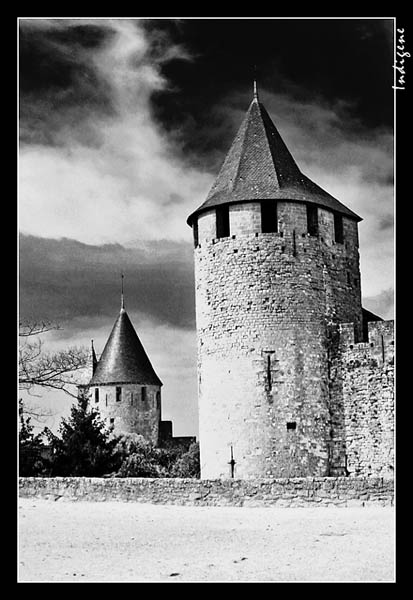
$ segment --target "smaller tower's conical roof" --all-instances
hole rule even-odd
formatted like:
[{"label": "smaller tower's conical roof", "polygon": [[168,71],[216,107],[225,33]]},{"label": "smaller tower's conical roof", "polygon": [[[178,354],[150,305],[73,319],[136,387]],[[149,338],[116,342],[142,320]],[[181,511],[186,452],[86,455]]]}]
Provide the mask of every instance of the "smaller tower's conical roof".
[{"label": "smaller tower's conical roof", "polygon": [[131,383],[145,385],[163,385],[156,374],[132,324],[126,311],[123,307],[122,299],[122,308],[110,335],[89,385],[116,384],[122,384]]}]

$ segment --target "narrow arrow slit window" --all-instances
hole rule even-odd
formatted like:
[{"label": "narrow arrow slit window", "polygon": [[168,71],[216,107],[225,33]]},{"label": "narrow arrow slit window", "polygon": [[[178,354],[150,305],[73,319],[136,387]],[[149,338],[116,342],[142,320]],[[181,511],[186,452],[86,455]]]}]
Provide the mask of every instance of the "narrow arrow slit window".
[{"label": "narrow arrow slit window", "polygon": [[307,204],[307,230],[310,236],[318,236],[318,213],[317,206],[311,204]]}]

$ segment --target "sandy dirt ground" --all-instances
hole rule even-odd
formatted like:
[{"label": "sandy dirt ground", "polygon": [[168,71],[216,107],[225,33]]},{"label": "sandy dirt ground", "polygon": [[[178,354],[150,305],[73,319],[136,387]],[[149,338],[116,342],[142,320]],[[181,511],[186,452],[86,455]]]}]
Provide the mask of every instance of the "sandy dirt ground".
[{"label": "sandy dirt ground", "polygon": [[19,582],[273,582],[394,582],[394,509],[390,507],[320,508],[188,507],[112,502],[71,502],[21,498],[19,502]]}]

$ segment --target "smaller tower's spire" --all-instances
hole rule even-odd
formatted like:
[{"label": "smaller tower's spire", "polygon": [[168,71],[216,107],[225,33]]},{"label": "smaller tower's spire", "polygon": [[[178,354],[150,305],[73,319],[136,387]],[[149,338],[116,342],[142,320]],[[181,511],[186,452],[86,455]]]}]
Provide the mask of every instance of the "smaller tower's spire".
[{"label": "smaller tower's spire", "polygon": [[121,311],[123,311],[125,310],[124,299],[124,284],[123,286],[124,275],[125,274],[121,273]]},{"label": "smaller tower's spire", "polygon": [[94,347],[93,340],[92,338],[91,340],[91,350],[92,368],[92,375],[94,375],[97,365],[97,359]]}]

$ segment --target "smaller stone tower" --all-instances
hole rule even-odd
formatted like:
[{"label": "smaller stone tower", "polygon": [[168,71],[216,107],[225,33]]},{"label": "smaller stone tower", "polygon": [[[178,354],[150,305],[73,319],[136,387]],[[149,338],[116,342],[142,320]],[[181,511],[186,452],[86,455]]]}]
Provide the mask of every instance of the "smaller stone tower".
[{"label": "smaller stone tower", "polygon": [[162,383],[156,374],[125,309],[123,293],[123,275],[122,277],[122,289],[121,310],[88,385],[91,405],[98,409],[106,423],[114,426],[114,433],[138,433],[156,445],[159,444],[161,413],[161,389]]}]

